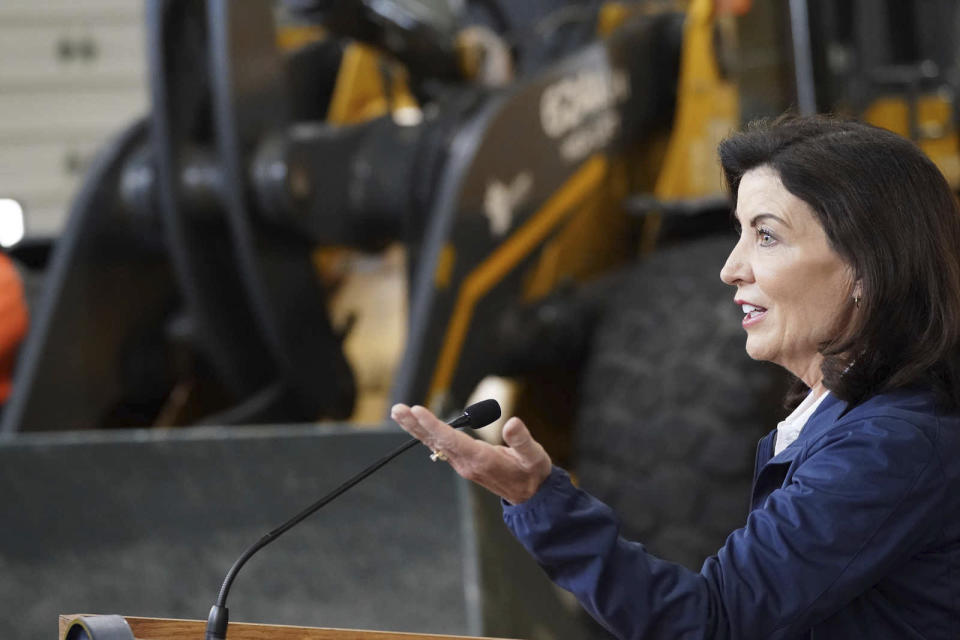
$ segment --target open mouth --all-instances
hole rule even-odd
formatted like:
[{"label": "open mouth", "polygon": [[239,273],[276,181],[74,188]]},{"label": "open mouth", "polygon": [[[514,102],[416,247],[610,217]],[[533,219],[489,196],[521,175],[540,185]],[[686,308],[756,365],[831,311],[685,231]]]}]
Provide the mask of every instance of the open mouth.
[{"label": "open mouth", "polygon": [[763,317],[766,313],[767,309],[759,306],[745,303],[741,305],[744,315],[742,325],[747,326],[754,323]]}]

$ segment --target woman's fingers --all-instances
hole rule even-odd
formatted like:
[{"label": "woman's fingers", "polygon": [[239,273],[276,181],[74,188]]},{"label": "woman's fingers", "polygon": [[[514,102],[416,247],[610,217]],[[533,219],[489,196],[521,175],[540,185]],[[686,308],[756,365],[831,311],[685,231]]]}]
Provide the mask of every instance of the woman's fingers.
[{"label": "woman's fingers", "polygon": [[419,440],[423,441],[428,436],[428,432],[421,427],[415,416],[414,417],[409,406],[402,404],[396,404],[391,409],[391,418],[402,427],[406,431]]},{"label": "woman's fingers", "polygon": [[520,459],[526,463],[532,463],[537,461],[543,457],[545,453],[541,445],[534,440],[526,426],[519,418],[511,417],[504,426],[502,433],[502,437],[506,445],[512,449],[519,455]]},{"label": "woman's fingers", "polygon": [[405,430],[433,450],[442,452],[448,458],[470,455],[480,443],[467,435],[449,426],[424,407],[419,406],[409,407],[398,403],[391,410],[391,417]]},{"label": "woman's fingers", "polygon": [[428,435],[429,440],[424,441],[433,449],[442,453],[451,460],[461,457],[469,457],[476,454],[482,443],[460,431],[451,427],[437,417],[427,409],[421,406],[415,406],[410,408],[413,416]]},{"label": "woman's fingers", "polygon": [[509,482],[499,494],[512,504],[517,504],[525,501],[535,494],[552,469],[552,462],[549,455],[540,443],[534,439],[525,425],[519,418],[513,417],[505,424],[502,434],[503,439],[521,470],[517,474],[516,480]]}]

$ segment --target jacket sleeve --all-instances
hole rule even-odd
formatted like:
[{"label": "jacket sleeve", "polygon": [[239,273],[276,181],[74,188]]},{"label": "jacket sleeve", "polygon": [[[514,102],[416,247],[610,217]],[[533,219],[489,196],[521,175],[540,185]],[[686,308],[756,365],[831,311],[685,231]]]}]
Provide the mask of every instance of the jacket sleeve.
[{"label": "jacket sleeve", "polygon": [[762,507],[750,513],[745,527],[732,533],[717,555],[707,559],[699,574],[649,554],[641,544],[624,540],[619,534],[619,523],[610,508],[572,485],[564,471],[555,468],[538,493],[526,503],[504,506],[505,523],[557,584],[575,594],[586,610],[618,638],[792,638],[839,610],[928,542],[942,497],[942,473],[933,445],[916,426],[893,418],[881,417],[856,421],[847,428],[834,430],[812,443],[788,484],[772,493]]}]

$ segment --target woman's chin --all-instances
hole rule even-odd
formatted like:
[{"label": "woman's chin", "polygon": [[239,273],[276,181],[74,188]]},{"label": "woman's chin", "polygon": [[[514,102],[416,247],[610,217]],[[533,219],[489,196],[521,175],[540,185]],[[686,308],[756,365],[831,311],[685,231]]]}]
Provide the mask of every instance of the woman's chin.
[{"label": "woman's chin", "polygon": [[771,355],[766,348],[764,349],[763,345],[757,344],[748,337],[745,348],[747,354],[751,359],[759,361],[767,361],[771,359]]}]

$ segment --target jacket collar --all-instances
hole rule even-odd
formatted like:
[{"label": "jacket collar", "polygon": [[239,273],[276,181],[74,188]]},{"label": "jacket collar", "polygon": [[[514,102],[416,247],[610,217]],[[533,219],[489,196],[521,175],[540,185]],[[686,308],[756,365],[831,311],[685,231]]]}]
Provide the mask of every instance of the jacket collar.
[{"label": "jacket collar", "polygon": [[807,421],[796,440],[775,456],[768,461],[775,464],[792,462],[807,442],[814,440],[840,419],[847,410],[848,404],[831,392],[821,403]]}]

